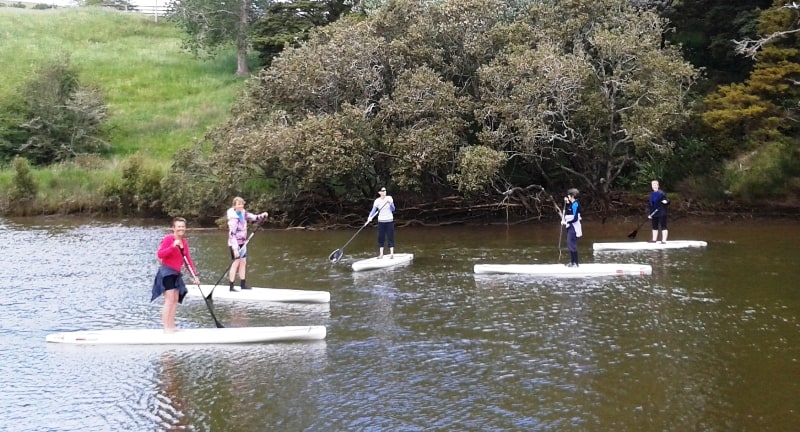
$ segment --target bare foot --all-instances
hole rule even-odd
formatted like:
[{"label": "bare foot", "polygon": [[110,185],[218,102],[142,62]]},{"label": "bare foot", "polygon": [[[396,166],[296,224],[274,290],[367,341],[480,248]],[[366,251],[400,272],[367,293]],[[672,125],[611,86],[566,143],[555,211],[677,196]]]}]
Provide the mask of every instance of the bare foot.
[{"label": "bare foot", "polygon": [[173,327],[169,328],[164,328],[164,333],[175,333],[179,331],[177,328]]}]

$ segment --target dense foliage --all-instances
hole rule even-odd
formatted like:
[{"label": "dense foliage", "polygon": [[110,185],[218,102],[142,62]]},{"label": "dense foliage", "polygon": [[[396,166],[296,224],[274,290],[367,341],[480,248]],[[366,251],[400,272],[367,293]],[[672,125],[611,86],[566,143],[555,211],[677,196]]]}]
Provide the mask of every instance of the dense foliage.
[{"label": "dense foliage", "polygon": [[[294,214],[344,202],[357,202],[372,196],[377,185],[384,184],[415,201],[430,200],[455,194],[492,200],[510,189],[538,184],[546,188],[577,186],[605,199],[618,177],[634,169],[633,160],[643,155],[668,153],[672,145],[665,132],[684,121],[689,111],[684,102],[698,72],[681,58],[680,51],[661,40],[667,23],[653,11],[634,8],[626,0],[540,2],[520,10],[510,10],[504,2],[479,0],[432,2],[395,0],[363,19],[344,19],[315,32],[307,44],[286,51],[252,81],[228,123],[208,136],[213,150],[207,161],[209,175],[192,187],[199,189],[213,183],[221,195],[242,190],[242,179],[255,178],[278,186],[262,193],[262,198]],[[187,180],[179,165],[172,175]]]},{"label": "dense foliage", "polygon": [[350,10],[349,2],[345,0],[295,0],[290,2],[272,2],[267,8],[266,13],[254,23],[251,38],[252,47],[258,54],[262,65],[269,66],[273,58],[279,54],[286,46],[297,47],[309,37],[311,29],[328,24],[335,21]]},{"label": "dense foliage", "polygon": [[706,97],[706,108],[702,116],[713,131],[718,145],[726,157],[732,159],[726,168],[726,180],[733,194],[747,198],[786,196],[787,192],[800,194],[800,24],[800,7],[786,0],[776,0],[775,7],[760,15],[758,29],[760,35],[773,35],[753,44],[741,44],[744,50],[757,47],[749,52],[756,58],[755,68],[744,82],[725,85]]},{"label": "dense foliage", "polygon": [[[0,82],[0,159],[23,156],[34,165],[25,171],[39,187],[33,206],[49,201],[60,209],[87,208],[118,213],[216,215],[234,193],[246,195],[252,204],[297,225],[342,216],[370,201],[378,184],[388,185],[403,205],[405,217],[449,217],[462,212],[517,210],[533,218],[551,194],[577,185],[589,207],[617,205],[617,190],[646,191],[650,179],[658,178],[685,201],[787,199],[800,196],[800,145],[798,141],[800,15],[793,1],[649,0],[366,0],[271,2],[216,2],[184,0],[196,6],[192,28],[184,27],[189,48],[219,54],[213,61],[193,62],[174,53],[154,67],[141,67],[124,56],[128,50],[144,61],[175,45],[175,41],[141,52],[141,41],[127,49],[116,48],[116,35],[177,34],[173,26],[160,23],[131,31],[116,31],[127,25],[122,13],[106,13],[98,35],[66,30],[56,38],[41,34],[23,58],[15,55],[26,43],[18,42],[42,20],[29,14],[11,28],[3,56],[12,66]],[[227,122],[209,132],[204,141],[182,148],[208,126],[207,112],[227,111],[233,92],[220,100],[221,86],[205,78],[228,75],[236,58],[226,47],[239,42],[239,63],[251,46],[269,67],[251,78]],[[68,50],[80,68],[55,66],[51,39]],[[116,110],[108,126],[100,126],[107,113],[100,91],[83,85],[78,77],[98,82]],[[113,155],[124,155],[124,161],[82,155],[107,150],[106,135],[114,141]],[[4,204],[12,191],[10,165],[1,174]],[[87,135],[69,133],[68,124],[95,131],[97,140],[79,141]],[[160,157],[174,153],[174,168],[166,170]],[[130,157],[140,146],[148,150],[145,159]],[[160,139],[164,133],[182,130],[181,138]],[[185,102],[175,106],[172,93],[184,95]],[[88,183],[97,191],[96,197],[84,196]],[[135,103],[145,104],[147,113],[130,109]],[[87,39],[93,42],[90,51],[80,48]],[[68,15],[83,18],[101,11]],[[247,41],[235,39],[242,27]]]},{"label": "dense foliage", "polygon": [[83,84],[79,81],[77,73],[66,58],[59,58],[40,67],[22,89],[20,101],[10,101],[0,121],[0,159],[9,159],[15,156],[22,156],[34,164],[43,165],[68,160],[80,154],[102,153],[108,149],[110,145],[104,138],[103,127],[107,118],[107,106],[99,90],[94,87]]}]

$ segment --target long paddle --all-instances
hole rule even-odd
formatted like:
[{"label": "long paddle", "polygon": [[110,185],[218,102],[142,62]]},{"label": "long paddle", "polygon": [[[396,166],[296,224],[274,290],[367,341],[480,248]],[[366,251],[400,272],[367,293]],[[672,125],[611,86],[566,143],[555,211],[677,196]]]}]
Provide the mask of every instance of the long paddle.
[{"label": "long paddle", "polygon": [[645,223],[659,210],[657,209],[648,215],[648,218],[641,222],[633,231],[629,233],[627,237],[630,239],[634,239],[637,235],[638,231],[643,225]]},{"label": "long paddle", "polygon": [[[219,322],[214,313],[213,309],[208,300],[203,294],[202,289],[199,283],[196,283],[197,286],[205,302],[210,314],[214,321],[217,328],[224,328],[224,326]],[[194,279],[198,280],[197,276],[191,266],[184,252],[183,248],[179,248],[183,258],[185,265]]]},{"label": "long paddle", "polygon": [[343,255],[343,250],[370,222],[365,222],[365,223],[345,244],[345,245],[340,248],[335,250],[330,254],[328,258],[331,263],[335,263],[339,261]]},{"label": "long paddle", "polygon": [[[227,269],[221,274],[219,278],[214,285],[209,293],[205,298],[211,300],[213,293],[215,289],[219,284],[224,276],[230,272],[231,266],[230,264]],[[261,222],[259,222],[254,230],[250,234],[240,249],[240,251],[246,247],[254,235],[258,230],[261,226]]]},{"label": "long paddle", "polygon": [[[561,261],[562,253],[561,245],[563,236],[563,230],[564,224],[560,222],[560,229],[558,247],[559,256],[558,259],[559,263]],[[561,221],[565,220],[564,219],[564,215],[566,210],[567,203],[565,201],[564,206],[564,207],[561,213],[560,212]],[[555,208],[558,209],[558,207]]]},{"label": "long paddle", "polygon": [[[345,244],[342,248],[336,249],[330,254],[328,258],[331,263],[335,263],[339,261],[343,255],[343,251],[346,246],[369,224],[368,220]],[[382,209],[388,204],[388,202],[384,203],[376,214],[379,214]]]}]

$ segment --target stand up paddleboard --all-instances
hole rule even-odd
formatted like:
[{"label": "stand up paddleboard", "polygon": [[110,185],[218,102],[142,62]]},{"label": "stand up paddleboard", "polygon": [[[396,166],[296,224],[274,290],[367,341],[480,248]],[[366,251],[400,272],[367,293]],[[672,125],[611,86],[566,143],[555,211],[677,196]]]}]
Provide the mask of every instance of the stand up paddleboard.
[{"label": "stand up paddleboard", "polygon": [[593,243],[593,251],[612,250],[659,250],[666,249],[689,248],[706,247],[708,243],[704,241],[682,240],[673,240],[665,243],[657,242],[623,242],[601,243]]},{"label": "stand up paddleboard", "polygon": [[414,258],[414,254],[403,253],[399,254],[394,254],[393,258],[390,258],[389,255],[385,255],[381,258],[375,257],[357,261],[352,264],[352,269],[355,271],[360,271],[384,268],[391,267],[411,262]]},{"label": "stand up paddleboard", "polygon": [[176,345],[199,344],[234,344],[321,340],[326,337],[326,326],[284,326],[277,327],[203,328],[184,329],[171,333],[165,333],[163,329],[123,329],[95,330],[54,333],[46,336],[46,341],[50,343],[103,345]]},{"label": "stand up paddleboard", "polygon": [[216,299],[279,302],[330,303],[330,293],[326,291],[298,290],[290,289],[262,288],[255,287],[246,290],[230,291],[228,285],[218,285],[215,289],[213,285],[201,285],[199,289],[197,285],[187,285],[188,292],[188,296],[196,297],[207,296],[211,293],[213,287],[213,293],[211,298]]},{"label": "stand up paddleboard", "polygon": [[652,274],[652,266],[644,264],[614,264],[590,263],[588,264],[582,264],[577,267],[568,267],[562,264],[543,264],[539,265],[531,264],[476,264],[474,267],[474,274],[509,274],[528,275],[552,277],[585,277],[608,276],[637,275],[635,276],[648,275]]}]

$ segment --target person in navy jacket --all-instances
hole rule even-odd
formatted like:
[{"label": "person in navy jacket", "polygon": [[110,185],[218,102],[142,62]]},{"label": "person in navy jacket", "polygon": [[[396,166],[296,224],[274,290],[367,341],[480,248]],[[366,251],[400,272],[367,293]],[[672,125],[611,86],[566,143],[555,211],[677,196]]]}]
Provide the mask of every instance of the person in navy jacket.
[{"label": "person in navy jacket", "polygon": [[571,261],[567,266],[570,267],[579,267],[578,250],[578,238],[582,237],[582,232],[580,210],[580,206],[577,197],[579,193],[578,189],[573,188],[568,190],[567,196],[564,198],[565,202],[565,212],[561,222],[567,229],[567,247],[570,253]]},{"label": "person in navy jacket", "polygon": [[652,242],[655,243],[658,239],[659,231],[661,231],[661,243],[666,243],[668,238],[667,219],[667,209],[669,202],[666,193],[660,190],[659,181],[653,180],[651,183],[652,191],[649,198],[648,217],[652,222]]}]

